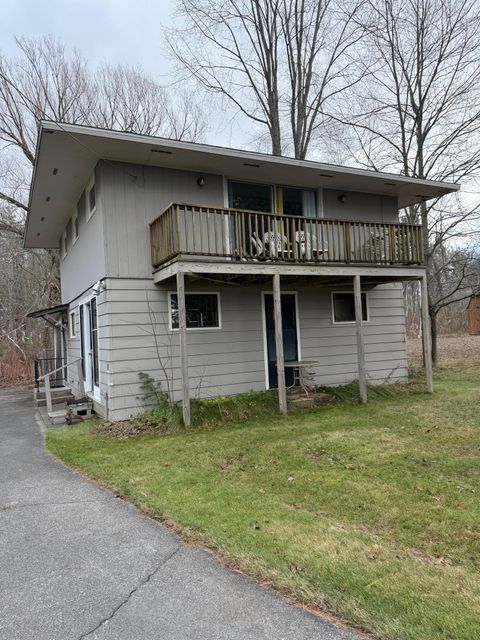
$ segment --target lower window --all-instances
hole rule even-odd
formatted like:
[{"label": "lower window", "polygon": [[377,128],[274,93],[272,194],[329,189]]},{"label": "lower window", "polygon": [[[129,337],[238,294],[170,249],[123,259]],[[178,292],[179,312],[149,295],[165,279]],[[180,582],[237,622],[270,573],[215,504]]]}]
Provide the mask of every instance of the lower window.
[{"label": "lower window", "polygon": [[[355,307],[354,294],[349,292],[334,292],[332,295],[332,301],[333,321],[336,323],[355,322]],[[366,322],[368,319],[367,294],[363,292],[361,293],[362,309],[362,321]]]},{"label": "lower window", "polygon": [[[186,294],[185,298],[187,325],[187,329],[202,328],[220,328],[219,294],[215,293],[199,293],[197,294]],[[170,293],[170,325],[172,329],[179,329],[178,304],[178,294]]]}]

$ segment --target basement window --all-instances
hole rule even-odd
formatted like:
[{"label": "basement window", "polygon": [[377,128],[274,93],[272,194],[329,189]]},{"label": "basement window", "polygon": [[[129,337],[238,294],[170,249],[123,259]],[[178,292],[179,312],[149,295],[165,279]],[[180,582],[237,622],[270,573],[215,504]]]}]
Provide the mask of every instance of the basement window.
[{"label": "basement window", "polygon": [[[196,293],[194,294],[186,294],[185,298],[187,322],[187,329],[212,329],[221,327],[220,316],[219,293]],[[179,328],[178,305],[178,298],[176,293],[170,293],[170,329],[176,330]]]},{"label": "basement window", "polygon": [[[355,322],[355,309],[354,294],[349,292],[332,292],[332,317],[334,323],[351,323]],[[369,319],[368,315],[367,294],[363,292],[361,293],[362,307],[362,321],[366,323]]]}]

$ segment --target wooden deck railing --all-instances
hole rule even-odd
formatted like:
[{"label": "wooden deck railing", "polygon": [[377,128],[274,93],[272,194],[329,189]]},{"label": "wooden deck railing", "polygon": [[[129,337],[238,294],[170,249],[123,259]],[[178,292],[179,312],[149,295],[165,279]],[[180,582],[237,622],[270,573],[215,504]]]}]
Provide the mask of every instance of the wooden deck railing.
[{"label": "wooden deck railing", "polygon": [[422,230],[420,225],[334,220],[322,218],[314,218],[184,204],[171,204],[150,225],[152,266],[156,268],[178,255],[259,261],[294,263],[327,263],[387,265],[423,265],[423,253]]}]

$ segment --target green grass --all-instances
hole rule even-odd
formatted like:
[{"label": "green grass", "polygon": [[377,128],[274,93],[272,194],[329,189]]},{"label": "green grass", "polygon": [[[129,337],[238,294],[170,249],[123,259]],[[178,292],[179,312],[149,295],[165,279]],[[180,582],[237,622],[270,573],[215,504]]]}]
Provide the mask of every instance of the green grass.
[{"label": "green grass", "polygon": [[161,516],[183,532],[184,539],[212,547],[226,560],[305,605],[333,613],[341,619],[386,639],[437,640],[466,640],[479,638],[480,602],[480,463],[480,403],[479,362],[456,363],[441,366],[436,373],[436,390],[433,397],[418,391],[377,393],[369,404],[363,407],[348,401],[285,417],[271,417],[210,429],[161,435],[147,435],[120,441],[103,439],[92,434],[91,423],[48,431],[48,450],[70,464],[95,477],[151,513]]}]

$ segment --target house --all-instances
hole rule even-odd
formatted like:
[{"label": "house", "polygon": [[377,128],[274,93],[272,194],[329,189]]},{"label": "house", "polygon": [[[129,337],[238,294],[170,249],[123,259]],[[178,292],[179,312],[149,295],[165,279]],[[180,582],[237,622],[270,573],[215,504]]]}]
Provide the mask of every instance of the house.
[{"label": "house", "polygon": [[[62,306],[56,309],[58,331],[63,332],[66,383],[78,396],[85,387],[98,413],[113,420],[125,419],[144,408],[139,372],[150,374],[172,397],[183,402],[184,420],[189,423],[189,399],[279,387],[280,408],[286,411],[285,391],[307,367],[314,383],[336,385],[358,380],[365,401],[367,383],[404,382],[407,378],[402,282],[420,279],[425,302],[427,298],[421,226],[399,223],[399,209],[458,190],[458,185],[244,151],[52,122],[41,122],[25,237],[25,247],[60,248]],[[424,304],[424,329],[429,324]],[[48,318],[48,309],[38,313]],[[427,373],[432,371],[427,357]]]}]

